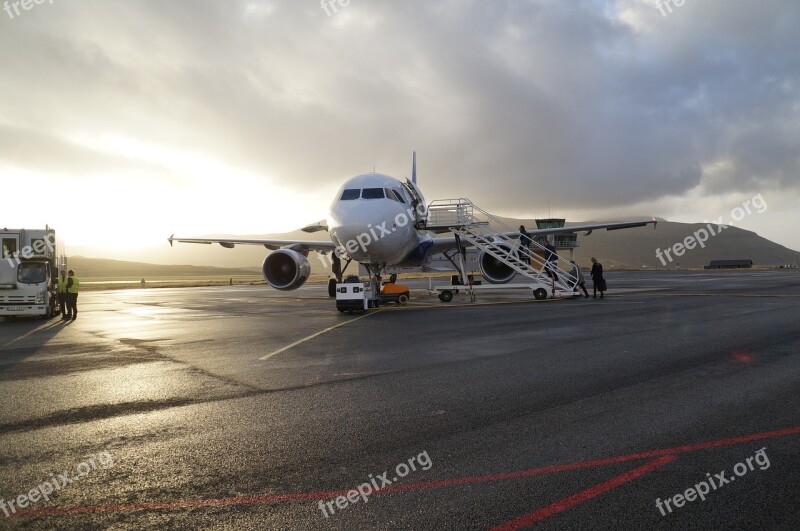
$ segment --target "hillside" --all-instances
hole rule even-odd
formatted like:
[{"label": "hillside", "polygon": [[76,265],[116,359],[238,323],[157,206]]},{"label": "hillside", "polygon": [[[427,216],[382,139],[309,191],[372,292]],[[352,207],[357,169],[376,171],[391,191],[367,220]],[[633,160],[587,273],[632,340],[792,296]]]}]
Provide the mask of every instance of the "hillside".
[{"label": "hillside", "polygon": [[706,224],[689,224],[665,222],[658,224],[657,229],[633,229],[625,231],[598,231],[587,237],[579,238],[581,247],[578,252],[582,258],[594,256],[601,257],[608,266],[629,267],[670,268],[678,266],[682,268],[701,268],[713,260],[740,259],[752,259],[755,265],[764,266],[772,266],[786,264],[797,264],[800,260],[800,253],[787,248],[764,238],[753,232],[733,227],[729,227],[706,241],[704,249],[698,246],[679,257],[673,257],[672,263],[665,257],[666,266],[656,256],[656,249],[664,250],[686,239],[700,229],[707,228]]},{"label": "hillside", "polygon": [[[587,264],[592,256],[597,257],[607,268],[611,267],[640,269],[644,266],[648,268],[675,268],[677,264],[682,268],[703,268],[710,260],[733,259],[752,259],[755,265],[770,266],[786,264],[797,264],[800,260],[800,253],[766,239],[753,232],[733,227],[728,227],[715,236],[710,237],[703,248],[697,247],[676,258],[671,263],[665,259],[666,266],[656,257],[656,249],[664,250],[692,235],[700,229],[707,229],[707,224],[689,224],[660,220],[655,229],[649,227],[610,231],[602,230],[593,232],[590,236],[578,235],[579,246],[574,253],[579,264]],[[504,222],[516,227],[522,224],[528,227],[536,227],[534,220],[525,220],[501,218]],[[567,223],[567,225],[590,224],[598,222],[588,221],[577,223]]]},{"label": "hillside", "polygon": [[144,263],[97,258],[90,258],[78,256],[68,258],[68,265],[70,269],[74,269],[79,276],[85,278],[116,278],[133,279],[159,277],[202,277],[225,276],[259,276],[261,272],[259,267],[245,268],[223,268],[208,266],[180,265],[165,265]]}]

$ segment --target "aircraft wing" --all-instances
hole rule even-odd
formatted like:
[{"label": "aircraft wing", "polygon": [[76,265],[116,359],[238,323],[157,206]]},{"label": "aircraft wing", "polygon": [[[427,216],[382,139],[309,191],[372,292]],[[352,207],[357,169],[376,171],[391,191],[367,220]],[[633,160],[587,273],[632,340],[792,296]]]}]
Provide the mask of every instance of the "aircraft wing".
[{"label": "aircraft wing", "polygon": [[[652,220],[640,221],[604,223],[598,224],[569,226],[560,228],[528,230],[528,232],[531,237],[555,234],[583,232],[587,235],[591,234],[595,230],[616,230],[646,226],[652,224],[655,229],[657,221],[654,217]],[[431,252],[436,253],[455,248],[456,244],[455,237],[447,237],[433,239],[433,245]],[[498,236],[515,237],[520,233],[514,231],[508,232],[497,233]],[[467,247],[471,246],[466,241]]]},{"label": "aircraft wing", "polygon": [[645,221],[618,222],[601,224],[569,226],[560,228],[548,229],[537,229],[528,231],[531,236],[536,235],[543,235],[565,233],[585,232],[588,236],[592,231],[601,229],[612,230],[616,230],[646,226],[652,223],[654,230],[658,221],[655,218]]},{"label": "aircraft wing", "polygon": [[171,246],[176,242],[186,243],[209,244],[217,243],[223,247],[228,248],[232,248],[236,245],[262,245],[266,248],[272,250],[276,250],[284,247],[288,247],[300,251],[331,251],[335,249],[335,244],[331,241],[312,241],[290,240],[260,239],[215,238],[180,238],[173,235],[168,240]]}]

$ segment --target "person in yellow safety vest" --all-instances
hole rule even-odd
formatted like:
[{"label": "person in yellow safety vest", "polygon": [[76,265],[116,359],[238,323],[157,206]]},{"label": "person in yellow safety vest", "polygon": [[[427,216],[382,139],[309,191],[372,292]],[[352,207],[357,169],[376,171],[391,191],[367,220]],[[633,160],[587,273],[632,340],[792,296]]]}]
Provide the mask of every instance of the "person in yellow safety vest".
[{"label": "person in yellow safety vest", "polygon": [[75,320],[77,317],[77,301],[79,289],[79,279],[74,274],[74,270],[68,270],[68,277],[66,287],[67,315],[67,319]]},{"label": "person in yellow safety vest", "polygon": [[62,320],[67,320],[66,311],[65,313],[66,303],[66,295],[67,291],[66,287],[67,281],[67,271],[62,269],[60,272],[60,276],[57,278],[58,300],[60,312],[62,316]]}]

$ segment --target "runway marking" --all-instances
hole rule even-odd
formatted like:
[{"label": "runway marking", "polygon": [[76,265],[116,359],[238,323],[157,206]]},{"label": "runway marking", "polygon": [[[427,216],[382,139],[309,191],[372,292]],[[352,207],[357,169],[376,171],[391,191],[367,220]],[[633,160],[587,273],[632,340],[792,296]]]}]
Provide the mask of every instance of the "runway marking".
[{"label": "runway marking", "polygon": [[534,524],[544,519],[568,509],[635,479],[677,459],[674,455],[669,455],[657,459],[584,490],[555,502],[547,506],[522,516],[496,527],[491,531],[514,531]]},{"label": "runway marking", "polygon": [[259,360],[264,361],[292,348],[342,326],[344,326],[355,321],[365,318],[383,311],[384,310],[379,309],[373,312],[369,312],[361,316],[324,329],[283,347],[264,356],[259,358]]},{"label": "runway marking", "polygon": [[[800,425],[790,428],[680,446],[598,459],[509,472],[405,484],[395,484],[373,492],[372,495],[393,492],[402,492],[501,481],[595,467],[610,464],[654,458],[655,460],[566,498],[520,518],[532,518],[535,514],[540,519],[556,514],[666,464],[675,459],[676,454],[685,453],[767,439],[800,434]],[[222,498],[190,499],[170,501],[41,508],[14,513],[11,518],[54,516],[93,513],[128,512],[147,510],[171,510],[201,507],[217,507],[274,503],[291,501],[327,499],[347,495],[352,488],[334,491],[320,491]]]}]

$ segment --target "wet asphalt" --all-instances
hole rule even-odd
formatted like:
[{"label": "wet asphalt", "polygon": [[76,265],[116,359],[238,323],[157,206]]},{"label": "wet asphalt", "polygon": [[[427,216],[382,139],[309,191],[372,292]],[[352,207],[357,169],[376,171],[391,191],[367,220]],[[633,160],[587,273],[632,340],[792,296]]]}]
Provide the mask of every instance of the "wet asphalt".
[{"label": "wet asphalt", "polygon": [[0,319],[0,529],[143,528],[286,529],[475,529],[539,527],[545,529],[800,529],[800,271],[609,273],[607,298],[533,301],[528,292],[480,293],[476,304],[459,295],[447,305],[425,291],[428,281],[411,281],[412,303],[359,315],[339,314],[319,284],[284,293],[260,286],[102,291],[81,293],[77,321]]}]

